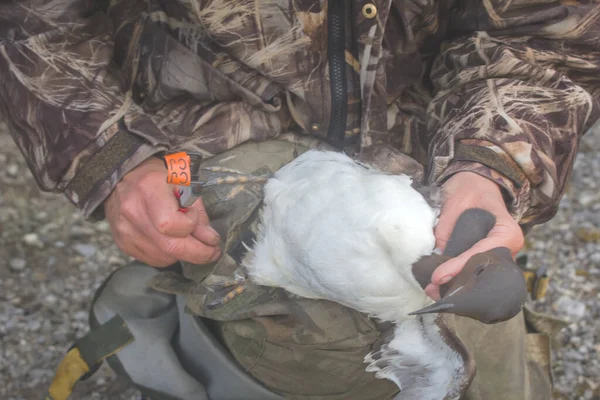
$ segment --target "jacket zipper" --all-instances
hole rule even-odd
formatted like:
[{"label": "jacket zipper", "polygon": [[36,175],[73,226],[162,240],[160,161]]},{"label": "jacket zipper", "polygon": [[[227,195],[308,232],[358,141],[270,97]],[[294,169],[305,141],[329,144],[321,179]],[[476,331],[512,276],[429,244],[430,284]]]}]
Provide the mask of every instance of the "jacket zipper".
[{"label": "jacket zipper", "polygon": [[347,115],[347,87],[345,57],[345,2],[348,0],[328,0],[328,52],[330,83],[331,106],[330,121],[327,134],[329,138],[337,142],[343,142],[345,135],[345,131]]}]

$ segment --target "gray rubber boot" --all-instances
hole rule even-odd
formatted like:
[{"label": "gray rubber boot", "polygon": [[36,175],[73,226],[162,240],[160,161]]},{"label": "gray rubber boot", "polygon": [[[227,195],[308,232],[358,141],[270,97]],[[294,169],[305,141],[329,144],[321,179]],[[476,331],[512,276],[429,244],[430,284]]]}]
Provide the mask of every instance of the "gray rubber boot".
[{"label": "gray rubber boot", "polygon": [[134,336],[134,341],[107,360],[109,364],[118,374],[128,377],[134,385],[153,400],[208,400],[209,398],[203,385],[186,372],[181,364],[171,344],[174,335],[178,327],[179,320],[175,296],[161,293],[148,288],[145,283],[158,272],[154,269],[142,264],[133,264],[117,271],[111,275],[99,290],[93,305],[91,318],[101,325],[117,314],[121,316]]},{"label": "gray rubber boot", "polygon": [[117,314],[123,319],[135,340],[106,360],[118,375],[126,377],[147,396],[154,400],[277,400],[283,398],[267,390],[242,369],[225,348],[214,338],[201,319],[185,312],[184,298],[158,292],[146,286],[147,281],[158,273],[156,269],[136,263],[118,270],[110,276],[98,290],[93,303],[90,317],[92,328],[105,323]]}]

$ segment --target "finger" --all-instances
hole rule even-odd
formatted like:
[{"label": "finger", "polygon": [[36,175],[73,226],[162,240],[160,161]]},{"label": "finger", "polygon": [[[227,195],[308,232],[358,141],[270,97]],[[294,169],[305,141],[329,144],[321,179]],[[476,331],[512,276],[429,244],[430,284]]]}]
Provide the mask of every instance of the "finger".
[{"label": "finger", "polygon": [[171,265],[179,261],[174,257],[172,257],[165,253],[159,251],[151,245],[149,241],[145,241],[137,244],[132,244],[132,250],[130,255],[140,261],[150,266],[157,267],[166,267]]},{"label": "finger", "polygon": [[160,267],[171,265],[177,261],[175,258],[161,251],[155,246],[150,238],[127,221],[122,221],[113,232],[114,241],[121,251],[130,256],[142,262],[151,266]]},{"label": "finger", "polygon": [[[161,257],[174,258],[180,261],[184,261],[196,264],[205,264],[216,260],[220,255],[220,249],[213,245],[208,245],[189,234],[193,232],[197,225],[194,224],[191,231],[185,236],[166,235],[155,229],[153,224],[146,221],[150,218],[142,218],[139,224],[147,237],[146,242],[152,244],[155,258]],[[201,221],[207,221],[208,217],[200,214],[205,214],[203,207],[196,206],[193,211],[187,212],[197,219]],[[183,216],[187,215],[176,211],[171,215]],[[160,256],[155,255],[158,251]],[[155,209],[155,213],[160,211]]]},{"label": "finger", "polygon": [[437,301],[441,298],[439,288],[439,286],[431,284],[430,284],[425,288],[425,292],[427,296],[436,301]]},{"label": "finger", "polygon": [[203,243],[209,246],[217,246],[220,242],[220,236],[216,230],[210,225],[210,221],[202,201],[202,199],[199,199],[190,207],[198,214],[196,219],[197,223],[191,235]]},{"label": "finger", "polygon": [[200,241],[206,245],[211,246],[218,246],[220,243],[220,237],[217,231],[209,225],[201,225],[197,225],[192,234],[192,236]]},{"label": "finger", "polygon": [[[155,230],[162,235],[182,238],[188,236],[194,231],[198,216],[196,210],[190,210],[186,213],[178,212],[179,206],[178,201],[174,195],[171,186],[165,183],[160,190],[153,193],[148,193],[144,198],[144,202],[150,222],[152,226],[147,228]],[[146,225],[140,220],[140,226]]]},{"label": "finger", "polygon": [[[207,245],[191,235],[184,237],[167,236],[162,234],[155,230],[149,230],[146,235],[143,241],[151,246],[140,246],[147,250],[153,260],[175,260],[188,262],[196,264],[205,264],[216,260],[220,255],[220,251],[219,247]],[[139,245],[140,241],[135,242]]]},{"label": "finger", "polygon": [[206,264],[217,260],[221,254],[220,248],[215,246],[208,246],[192,236],[189,236],[185,238],[167,238],[162,240],[157,243],[160,250],[171,256],[181,261],[185,261],[196,264]]},{"label": "finger", "polygon": [[459,213],[447,212],[441,212],[440,217],[438,222],[434,228],[434,235],[436,240],[435,245],[436,249],[444,251],[446,247],[459,216]]},{"label": "finger", "polygon": [[510,236],[506,236],[504,232],[500,235],[494,232],[490,232],[490,235],[477,243],[467,251],[457,257],[453,258],[442,264],[436,269],[432,276],[432,283],[439,286],[447,283],[450,279],[458,274],[462,269],[467,261],[476,254],[490,250],[499,247],[508,247],[512,251],[511,245],[514,241]]}]

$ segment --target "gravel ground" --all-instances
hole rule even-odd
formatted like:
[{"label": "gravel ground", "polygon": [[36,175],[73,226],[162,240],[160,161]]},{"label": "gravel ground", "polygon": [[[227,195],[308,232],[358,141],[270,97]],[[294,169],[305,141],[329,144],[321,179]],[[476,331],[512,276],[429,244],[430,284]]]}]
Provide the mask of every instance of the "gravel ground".
[{"label": "gravel ground", "polygon": [[[42,397],[59,361],[75,338],[85,333],[87,326],[87,312],[92,294],[110,271],[126,263],[128,258],[112,243],[106,223],[91,224],[83,220],[62,196],[40,192],[22,157],[6,131],[6,126],[0,122],[0,183],[0,400],[36,400]],[[564,330],[559,340],[560,347],[554,357],[556,399],[600,399],[600,189],[600,127],[584,138],[569,188],[556,217],[550,222],[535,228],[527,240],[530,261],[538,265],[545,264],[551,272],[552,279],[548,297],[535,304],[536,309],[568,319],[573,323]],[[90,379],[78,385],[72,399],[140,399],[139,394],[104,367]]]}]

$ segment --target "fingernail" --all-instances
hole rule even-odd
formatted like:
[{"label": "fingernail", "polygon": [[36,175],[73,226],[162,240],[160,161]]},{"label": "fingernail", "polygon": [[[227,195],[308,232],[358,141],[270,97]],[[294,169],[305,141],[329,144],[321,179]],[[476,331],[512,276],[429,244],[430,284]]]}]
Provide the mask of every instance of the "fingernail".
[{"label": "fingernail", "polygon": [[452,276],[447,275],[449,276],[444,276],[444,277],[440,279],[440,283],[438,284],[442,285],[448,283],[452,278]]}]

